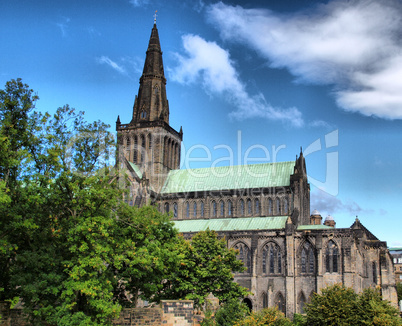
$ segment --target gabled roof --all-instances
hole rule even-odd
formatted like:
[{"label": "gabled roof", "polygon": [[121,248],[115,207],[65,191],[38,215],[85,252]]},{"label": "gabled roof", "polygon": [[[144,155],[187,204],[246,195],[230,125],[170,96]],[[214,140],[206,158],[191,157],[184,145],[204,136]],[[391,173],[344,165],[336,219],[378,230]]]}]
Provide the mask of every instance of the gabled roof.
[{"label": "gabled roof", "polygon": [[294,161],[289,162],[267,163],[250,165],[230,166],[206,168],[179,170],[171,170],[163,187],[161,193],[166,194],[182,192],[190,192],[213,191],[236,189],[242,189],[290,186],[290,176],[294,171]]},{"label": "gabled roof", "polygon": [[127,160],[128,163],[131,168],[136,175],[139,179],[142,179],[142,173],[139,167],[135,164]]},{"label": "gabled roof", "polygon": [[241,231],[264,230],[273,230],[284,229],[286,224],[287,216],[273,216],[271,217],[258,217],[232,218],[210,219],[178,220],[173,221],[180,233],[197,232],[203,231],[208,228],[215,231]]}]

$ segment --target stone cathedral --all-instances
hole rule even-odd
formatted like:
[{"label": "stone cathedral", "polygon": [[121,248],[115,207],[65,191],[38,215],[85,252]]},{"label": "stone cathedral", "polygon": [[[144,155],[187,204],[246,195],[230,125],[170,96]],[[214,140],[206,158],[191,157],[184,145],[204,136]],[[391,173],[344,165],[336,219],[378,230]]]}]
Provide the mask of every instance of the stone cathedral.
[{"label": "stone cathedral", "polygon": [[306,163],[301,151],[295,161],[285,162],[180,170],[180,153],[183,130],[178,131],[169,125],[169,103],[167,99],[165,76],[158,30],[155,22],[152,29],[138,93],[135,97],[131,122],[124,124],[117,117],[116,128],[118,137],[119,157],[118,165],[128,173],[131,182],[130,191],[126,199],[130,204],[139,206],[151,203],[157,205],[161,211],[170,213],[179,231],[189,240],[194,233],[210,228],[226,239],[227,246],[239,249],[238,259],[242,260],[248,270],[235,275],[235,281],[252,291],[252,295],[243,299],[250,308],[256,310],[266,307],[276,306],[288,316],[303,312],[311,294],[330,284],[342,283],[358,292],[367,287],[379,286],[384,298],[396,304],[397,300],[393,264],[385,242],[380,241],[356,219],[349,228],[336,228],[334,219],[329,215],[324,221],[317,210],[310,212],[310,188],[306,171]]}]

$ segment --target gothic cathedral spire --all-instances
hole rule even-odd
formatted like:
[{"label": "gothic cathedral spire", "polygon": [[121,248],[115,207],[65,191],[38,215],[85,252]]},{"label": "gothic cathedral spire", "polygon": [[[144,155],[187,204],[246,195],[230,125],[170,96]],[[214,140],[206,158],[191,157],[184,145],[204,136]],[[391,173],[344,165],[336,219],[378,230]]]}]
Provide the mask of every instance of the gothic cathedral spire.
[{"label": "gothic cathedral spire", "polygon": [[[183,133],[181,128],[179,133],[169,125],[169,106],[166,94],[166,79],[164,73],[161,48],[157,26],[154,22],[149,42],[138,92],[135,97],[132,118],[129,124],[121,124],[119,116],[116,122],[116,128],[118,136],[118,159],[121,166],[125,165],[127,170],[132,172],[133,188],[136,191],[145,185],[156,192],[160,190],[166,179],[168,172],[173,169],[180,169],[180,150]],[[140,188],[138,183],[143,184]]]},{"label": "gothic cathedral spire", "polygon": [[140,85],[138,95],[135,99],[131,124],[139,123],[147,121],[163,121],[169,124],[169,107],[166,94],[166,80],[164,73],[162,54],[157,26],[154,24],[148,46],[142,75],[140,79]]}]

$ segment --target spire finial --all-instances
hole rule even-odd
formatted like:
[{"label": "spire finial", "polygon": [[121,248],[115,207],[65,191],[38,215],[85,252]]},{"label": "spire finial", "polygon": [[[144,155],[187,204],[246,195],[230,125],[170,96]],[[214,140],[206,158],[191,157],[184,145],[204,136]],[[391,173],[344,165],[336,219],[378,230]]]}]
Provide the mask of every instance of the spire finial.
[{"label": "spire finial", "polygon": [[157,11],[158,10],[155,10],[154,19],[154,25],[156,25]]}]

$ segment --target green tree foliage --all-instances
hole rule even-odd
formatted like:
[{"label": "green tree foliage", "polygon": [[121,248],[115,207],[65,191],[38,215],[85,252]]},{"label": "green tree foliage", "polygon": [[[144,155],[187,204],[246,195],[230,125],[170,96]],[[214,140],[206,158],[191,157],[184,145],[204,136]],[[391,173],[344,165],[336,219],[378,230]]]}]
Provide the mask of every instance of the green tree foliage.
[{"label": "green tree foliage", "polygon": [[237,299],[231,299],[220,306],[218,310],[213,314],[208,311],[206,318],[202,321],[201,326],[233,326],[236,322],[245,318],[249,314],[249,310],[246,304],[241,301]]},{"label": "green tree foliage", "polygon": [[362,294],[357,294],[351,289],[339,284],[335,284],[322,290],[320,294],[316,294],[311,298],[311,303],[306,306],[307,320],[307,325],[311,326],[328,325],[354,325],[358,326],[363,325],[388,325],[393,326],[402,325],[401,320],[398,316],[398,311],[389,302],[382,300],[381,294],[379,289],[365,289]]},{"label": "green tree foliage", "polygon": [[247,295],[247,290],[234,282],[234,277],[233,272],[240,272],[245,270],[242,262],[236,258],[238,252],[233,249],[228,249],[224,239],[218,239],[216,231],[206,230],[195,235],[190,242],[182,240],[180,246],[180,250],[183,254],[179,268],[170,272],[169,276],[166,280],[165,287],[159,295],[158,299],[177,299],[182,298],[194,300],[195,306],[202,307],[205,302],[206,297],[211,293],[223,303],[231,299],[235,299],[242,298]]},{"label": "green tree foliage", "polygon": [[398,282],[396,286],[397,290],[398,303],[399,302],[402,300],[402,282]]},{"label": "green tree foliage", "polygon": [[261,326],[265,325],[274,326],[289,326],[293,325],[291,321],[281,312],[276,308],[267,308],[260,311],[253,312],[249,315],[243,319],[237,321],[233,326]]},{"label": "green tree foliage", "polygon": [[119,313],[123,306],[135,306],[138,296],[148,300],[156,292],[161,291],[167,270],[174,270],[181,257],[177,250],[177,233],[167,215],[160,214],[154,207],[134,208],[127,205],[122,201],[125,182],[124,175],[116,175],[110,164],[115,144],[108,125],[98,121],[89,123],[84,120],[83,113],[66,106],[58,109],[54,116],[32,112],[36,98],[29,88],[19,80],[12,80],[6,84],[5,90],[0,92],[0,260],[0,299],[11,299],[16,296],[22,298],[25,310],[33,324],[68,325],[108,325]]}]

